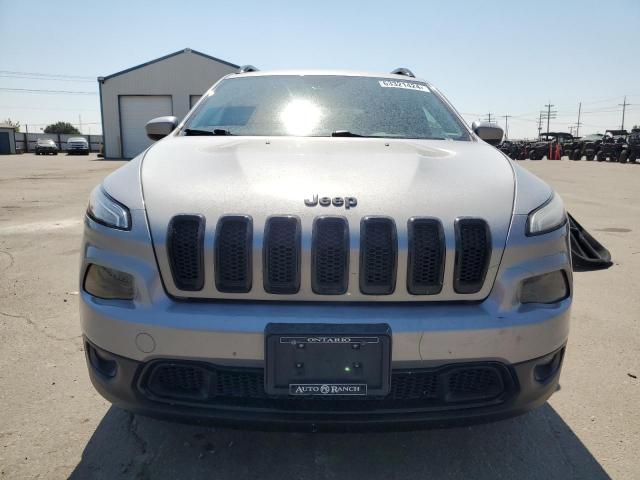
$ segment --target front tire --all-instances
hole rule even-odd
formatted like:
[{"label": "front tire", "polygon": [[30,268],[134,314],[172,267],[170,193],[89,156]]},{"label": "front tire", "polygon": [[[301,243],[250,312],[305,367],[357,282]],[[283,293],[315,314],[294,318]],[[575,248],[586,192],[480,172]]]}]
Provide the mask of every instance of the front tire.
[{"label": "front tire", "polygon": [[627,150],[623,150],[620,154],[619,159],[619,163],[625,163],[625,165],[628,161],[628,152]]},{"label": "front tire", "polygon": [[601,162],[605,161],[606,158],[602,152],[599,152],[597,155],[596,160],[599,162]]}]

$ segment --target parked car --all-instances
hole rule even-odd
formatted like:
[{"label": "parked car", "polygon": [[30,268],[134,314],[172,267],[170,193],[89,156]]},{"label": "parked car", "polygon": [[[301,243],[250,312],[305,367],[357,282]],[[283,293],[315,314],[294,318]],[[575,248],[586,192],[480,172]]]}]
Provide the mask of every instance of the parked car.
[{"label": "parked car", "polygon": [[246,424],[298,429],[359,428],[369,425],[396,428],[461,420],[477,421],[517,415],[543,404],[557,389],[569,328],[572,276],[567,217],[561,198],[551,187],[495,149],[504,132],[494,124],[475,123],[470,129],[437,89],[403,68],[388,74],[329,71],[252,72],[229,74],[213,86],[184,120],[163,116],[147,123],[147,135],[158,142],[106,178],[91,194],[85,220],[80,273],[80,315],[89,375],[97,391],[118,406],[139,413],[177,420],[198,419],[233,425]]},{"label": "parked car", "polygon": [[56,144],[52,139],[45,138],[41,138],[36,140],[35,153],[37,155],[45,155],[49,154],[58,155],[58,148]]},{"label": "parked car", "polygon": [[89,144],[87,140],[83,137],[72,137],[67,140],[67,151],[69,155],[80,154],[85,155],[89,155],[90,151]]},{"label": "parked car", "polygon": [[619,157],[619,162],[622,163],[628,163],[626,162],[636,163],[640,156],[640,129],[633,129],[631,133],[627,136],[627,143],[623,145],[623,149]]},{"label": "parked car", "polygon": [[626,139],[628,132],[625,130],[606,130],[605,134],[601,143],[599,151],[596,158],[599,162],[604,161],[608,158],[610,162],[617,162],[626,144]]}]

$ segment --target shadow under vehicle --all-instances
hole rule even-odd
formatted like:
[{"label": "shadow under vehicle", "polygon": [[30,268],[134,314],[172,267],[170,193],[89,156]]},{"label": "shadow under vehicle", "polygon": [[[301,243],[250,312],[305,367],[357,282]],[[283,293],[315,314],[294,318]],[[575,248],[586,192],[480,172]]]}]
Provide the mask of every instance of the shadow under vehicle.
[{"label": "shadow under vehicle", "polygon": [[637,163],[637,161],[640,157],[640,128],[634,128],[627,138],[627,143],[623,147],[623,149],[619,157],[619,163],[625,163],[629,162],[633,163]]},{"label": "shadow under vehicle", "polygon": [[626,130],[606,130],[605,134],[602,140],[599,151],[596,158],[599,162],[605,161],[608,158],[610,162],[618,162],[618,160],[626,142],[626,138],[628,133]]}]

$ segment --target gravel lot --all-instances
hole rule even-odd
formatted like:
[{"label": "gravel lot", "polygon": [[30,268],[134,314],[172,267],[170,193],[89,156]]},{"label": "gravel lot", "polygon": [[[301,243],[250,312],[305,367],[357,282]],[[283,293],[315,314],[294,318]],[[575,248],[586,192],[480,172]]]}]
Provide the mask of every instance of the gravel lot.
[{"label": "gravel lot", "polygon": [[0,157],[0,478],[262,478],[365,478],[369,479],[468,478],[639,478],[640,426],[640,288],[640,165],[561,161],[520,162],[557,188],[572,214],[611,251],[616,264],[607,271],[576,274],[571,336],[559,390],[545,406],[525,416],[492,424],[457,429],[381,434],[294,434],[254,432],[184,426],[134,416],[112,407],[93,390],[86,373],[78,320],[77,271],[83,211],[91,188],[123,162],[98,160],[94,157],[37,157],[28,155]]}]

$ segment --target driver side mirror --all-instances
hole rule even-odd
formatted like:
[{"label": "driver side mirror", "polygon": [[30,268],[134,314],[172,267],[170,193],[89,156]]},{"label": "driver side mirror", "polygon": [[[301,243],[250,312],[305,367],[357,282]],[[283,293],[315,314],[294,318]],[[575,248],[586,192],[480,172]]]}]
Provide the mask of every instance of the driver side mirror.
[{"label": "driver side mirror", "polygon": [[174,116],[161,116],[163,117],[158,117],[151,120],[145,125],[145,129],[148,137],[153,140],[158,140],[168,135],[177,127],[178,123],[178,119]]},{"label": "driver side mirror", "polygon": [[493,123],[483,122],[473,122],[472,127],[473,132],[480,138],[491,145],[496,146],[501,143],[504,135],[503,129],[497,125]]}]

